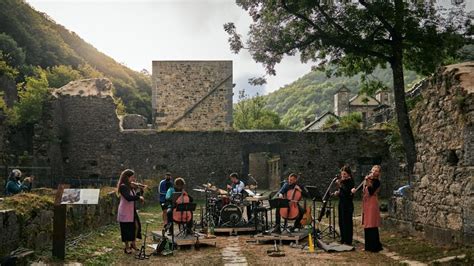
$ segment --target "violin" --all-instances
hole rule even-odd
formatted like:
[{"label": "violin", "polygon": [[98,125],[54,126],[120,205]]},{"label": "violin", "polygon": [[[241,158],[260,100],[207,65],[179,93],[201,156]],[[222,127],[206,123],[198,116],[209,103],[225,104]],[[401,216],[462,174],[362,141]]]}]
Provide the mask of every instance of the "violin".
[{"label": "violin", "polygon": [[356,189],[355,187],[355,191],[354,193],[356,192],[363,186],[368,182],[372,182],[372,173],[370,172],[367,176],[366,175],[364,179],[357,187]]},{"label": "violin", "polygon": [[289,207],[287,208],[281,208],[280,211],[280,216],[285,219],[292,220],[296,219],[299,215],[299,211],[298,202],[301,200],[302,196],[301,188],[297,185],[292,189],[288,190],[285,195],[285,198],[289,200]]},{"label": "violin", "polygon": [[178,223],[187,223],[191,221],[192,217],[192,212],[190,211],[178,211],[177,209],[177,205],[182,204],[186,204],[191,202],[190,198],[186,191],[183,190],[180,196],[176,199],[175,203],[175,207],[173,209],[173,220]]},{"label": "violin", "polygon": [[149,186],[138,182],[130,182],[132,187],[137,188],[143,189],[147,189],[148,187]]}]

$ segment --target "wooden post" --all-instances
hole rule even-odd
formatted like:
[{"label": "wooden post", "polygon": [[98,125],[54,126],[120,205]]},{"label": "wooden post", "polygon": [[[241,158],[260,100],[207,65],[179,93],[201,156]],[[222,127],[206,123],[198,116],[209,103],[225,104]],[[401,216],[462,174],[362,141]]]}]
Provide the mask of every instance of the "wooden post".
[{"label": "wooden post", "polygon": [[63,192],[65,188],[69,188],[69,185],[60,184],[57,191],[54,205],[53,228],[53,239],[52,256],[62,260],[66,259],[65,258],[65,251],[66,229],[66,214],[67,208],[66,210],[67,205],[61,205],[61,200]]}]

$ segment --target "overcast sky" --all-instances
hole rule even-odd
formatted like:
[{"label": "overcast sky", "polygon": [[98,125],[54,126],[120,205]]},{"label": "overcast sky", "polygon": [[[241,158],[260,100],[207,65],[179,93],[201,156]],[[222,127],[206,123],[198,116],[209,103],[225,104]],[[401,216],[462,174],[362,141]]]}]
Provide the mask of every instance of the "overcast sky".
[{"label": "overcast sky", "polygon": [[[251,95],[256,93],[265,94],[276,90],[285,85],[290,83],[310,71],[311,65],[307,64],[301,64],[298,57],[286,58],[281,64],[276,67],[277,75],[269,77],[265,86],[256,88],[247,83],[248,78],[263,75],[264,71],[263,67],[253,61],[248,53],[244,51],[237,55],[231,53],[227,40],[228,36],[223,29],[223,24],[227,22],[235,22],[238,32],[246,36],[251,20],[246,12],[235,4],[235,0],[26,0],[37,10],[46,13],[58,23],[73,31],[101,51],[134,70],[146,69],[151,73],[151,61],[156,60],[233,60],[233,79],[236,84],[234,91],[235,100],[238,91],[244,89]],[[474,0],[466,1],[468,10],[473,10]],[[438,0],[444,5],[450,4],[451,0]]]},{"label": "overcast sky", "polygon": [[131,68],[138,71],[146,68],[151,74],[151,61],[156,60],[233,60],[233,79],[236,84],[234,91],[235,97],[240,89],[244,89],[252,95],[257,92],[265,94],[290,83],[310,71],[311,65],[300,64],[298,57],[286,58],[283,63],[276,67],[277,76],[268,78],[267,83],[264,87],[256,88],[247,83],[248,78],[263,75],[264,71],[263,67],[253,61],[248,53],[244,51],[237,55],[231,53],[227,40],[228,36],[223,29],[223,24],[227,22],[234,22],[239,32],[243,34],[247,33],[251,20],[245,11],[237,6],[234,0],[119,0],[26,0],[37,10],[46,13],[58,23],[73,31],[102,52]]}]

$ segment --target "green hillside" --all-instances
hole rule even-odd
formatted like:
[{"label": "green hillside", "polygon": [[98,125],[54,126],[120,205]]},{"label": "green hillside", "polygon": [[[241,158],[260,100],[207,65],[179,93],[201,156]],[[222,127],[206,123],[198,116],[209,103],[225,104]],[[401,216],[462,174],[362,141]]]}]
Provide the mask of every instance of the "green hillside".
[{"label": "green hillside", "polygon": [[99,51],[76,34],[56,23],[44,13],[40,13],[21,0],[0,0],[0,34],[4,34],[0,40],[6,43],[0,43],[0,56],[3,52],[3,59],[8,59],[7,52],[1,50],[4,46],[11,45],[11,38],[26,56],[19,65],[9,62],[19,73],[16,77],[17,83],[24,81],[26,76],[31,75],[32,68],[38,66],[44,69],[51,68],[55,66],[64,65],[70,67],[75,71],[77,70],[81,73],[80,78],[86,78],[100,76],[105,76],[113,82],[115,89],[115,95],[121,98],[124,103],[128,113],[138,113],[151,118],[151,79],[149,75],[134,71],[118,63],[113,59]]},{"label": "green hillside", "polygon": [[[304,125],[304,119],[313,119],[327,111],[333,111],[333,94],[344,84],[354,95],[359,91],[360,83],[360,75],[352,77],[341,76],[339,77],[327,77],[325,73],[321,71],[312,71],[290,84],[274,92],[264,96],[267,104],[267,108],[279,114],[281,118],[281,123],[286,127],[294,129],[301,129]],[[371,76],[383,82],[386,86],[391,87],[392,81],[391,69],[377,69]],[[421,78],[415,72],[409,71],[405,71],[405,83],[408,87]]]}]

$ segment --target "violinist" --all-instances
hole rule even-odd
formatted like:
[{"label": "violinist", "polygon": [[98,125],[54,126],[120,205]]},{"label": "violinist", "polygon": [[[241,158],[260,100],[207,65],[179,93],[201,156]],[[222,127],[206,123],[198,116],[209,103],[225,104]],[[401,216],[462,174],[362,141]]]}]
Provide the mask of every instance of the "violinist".
[{"label": "violinist", "polygon": [[[170,234],[172,229],[171,230],[173,219],[173,208],[175,208],[177,204],[181,203],[179,202],[174,202],[172,201],[177,199],[173,199],[173,194],[176,193],[181,193],[186,196],[189,197],[189,202],[193,201],[192,197],[189,196],[184,189],[185,184],[185,180],[183,178],[179,177],[177,178],[176,178],[174,182],[174,186],[169,188],[166,194],[166,200],[168,204],[167,215],[167,220],[168,224],[166,226],[170,228]],[[187,228],[188,232],[186,233],[192,233],[191,231],[193,224],[192,216],[191,218],[187,223]],[[179,197],[178,200],[176,201],[179,201]]]},{"label": "violinist", "polygon": [[137,250],[136,243],[136,238],[141,239],[141,224],[136,209],[135,202],[139,200],[144,202],[144,198],[137,192],[135,186],[131,184],[134,183],[136,179],[134,171],[130,169],[126,169],[121,174],[117,186],[117,193],[120,197],[120,202],[118,208],[117,220],[120,224],[122,242],[125,244],[124,253],[128,254],[132,254],[132,249]]},{"label": "violinist", "polygon": [[[277,193],[275,197],[284,198],[290,200],[290,208],[291,206],[291,200],[295,200],[292,195],[301,194],[306,196],[306,190],[302,184],[298,184],[298,177],[295,173],[291,173],[288,177],[288,180],[283,185]],[[295,205],[298,213],[295,219],[294,227],[289,230],[294,232],[294,229],[301,229],[301,221],[303,217],[305,210],[300,206],[297,201]],[[280,211],[277,210],[276,215],[276,227],[272,230],[275,234],[281,232],[280,230],[281,216]],[[298,201],[302,199],[300,195]]]},{"label": "violinist", "polygon": [[347,165],[345,165],[341,168],[339,177],[336,181],[336,185],[339,189],[333,194],[339,197],[338,210],[339,224],[341,239],[341,244],[352,245],[353,233],[353,221],[352,219],[354,210],[353,199],[353,195],[350,190],[355,186],[350,167]]},{"label": "violinist", "polygon": [[[378,228],[381,224],[381,220],[378,199],[378,194],[380,190],[380,181],[381,167],[378,165],[374,165],[371,170],[370,174],[365,177],[364,182],[363,188],[362,213],[362,223],[364,228],[365,246],[365,251],[378,252],[383,249],[380,240]],[[351,190],[353,194],[358,190],[354,188]]]}]

